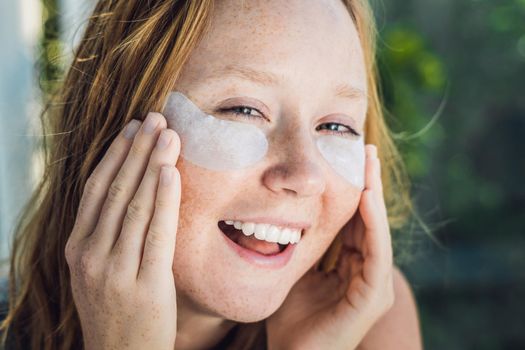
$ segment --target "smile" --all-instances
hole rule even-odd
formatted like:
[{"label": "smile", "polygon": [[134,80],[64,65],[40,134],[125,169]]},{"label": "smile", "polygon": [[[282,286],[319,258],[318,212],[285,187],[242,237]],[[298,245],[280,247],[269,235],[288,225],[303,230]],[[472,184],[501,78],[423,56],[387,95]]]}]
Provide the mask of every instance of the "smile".
[{"label": "smile", "polygon": [[268,268],[280,268],[287,264],[301,237],[302,230],[286,228],[283,229],[272,225],[266,224],[263,225],[250,223],[244,223],[237,221],[223,220],[218,222],[218,227],[222,232],[227,244],[242,258],[248,262],[259,267]]}]

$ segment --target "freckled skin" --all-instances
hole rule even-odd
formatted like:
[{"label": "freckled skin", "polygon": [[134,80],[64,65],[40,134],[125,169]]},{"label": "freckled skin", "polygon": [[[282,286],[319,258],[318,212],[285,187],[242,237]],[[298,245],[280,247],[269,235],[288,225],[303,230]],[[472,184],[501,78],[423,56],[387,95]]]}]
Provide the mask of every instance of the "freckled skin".
[{"label": "freckled skin", "polygon": [[[365,100],[352,101],[334,97],[333,88],[343,82],[367,89],[362,53],[355,27],[344,5],[337,0],[249,1],[217,1],[210,31],[192,54],[177,84],[177,89],[185,94],[208,114],[220,106],[220,102],[232,97],[244,96],[263,102],[270,109],[269,137],[274,146],[263,160],[250,168],[226,172],[217,172],[198,167],[180,157],[177,166],[181,175],[182,195],[177,243],[173,267],[179,310],[191,310],[234,321],[253,322],[266,318],[277,310],[296,281],[321,257],[342,227],[356,212],[361,192],[335,173],[319,153],[315,145],[315,136],[329,131],[316,131],[314,127],[334,120],[325,117],[335,112],[350,115],[357,121],[357,131],[362,134],[367,105]],[[302,238],[290,262],[283,269],[271,271],[256,268],[244,262],[226,246],[217,225],[218,221],[235,216],[274,216],[310,222],[312,226]],[[217,69],[237,64],[275,73],[282,81],[278,86],[263,87],[250,82],[230,77],[204,84],[203,80]],[[261,125],[247,119],[241,121]]]}]

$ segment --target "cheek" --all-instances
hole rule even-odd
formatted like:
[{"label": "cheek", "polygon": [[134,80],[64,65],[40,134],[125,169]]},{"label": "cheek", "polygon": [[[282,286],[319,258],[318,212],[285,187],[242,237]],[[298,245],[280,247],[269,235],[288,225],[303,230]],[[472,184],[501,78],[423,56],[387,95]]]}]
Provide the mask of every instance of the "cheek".
[{"label": "cheek", "polygon": [[330,244],[343,227],[345,225],[353,218],[357,211],[362,192],[354,187],[346,189],[345,195],[339,195],[335,197],[327,204],[323,213],[323,220],[324,232],[326,232],[326,239]]},{"label": "cheek", "polygon": [[228,197],[228,188],[231,188],[229,184],[234,177],[222,172],[211,171],[195,165],[180,156],[176,166],[180,173],[181,181],[181,208],[191,209],[196,213],[204,213],[208,212],[224,198]]},{"label": "cheek", "polygon": [[362,194],[362,190],[345,183],[337,193],[337,194],[333,196],[332,200],[328,206],[330,212],[325,214],[330,217],[331,224],[337,231],[334,235],[338,233],[341,228],[352,219],[357,212]]},{"label": "cheek", "polygon": [[209,171],[196,166],[180,157],[176,166],[180,173],[181,183],[181,200],[179,210],[179,217],[177,243],[179,248],[179,242],[185,246],[192,245],[196,249],[204,249],[208,238],[200,233],[204,232],[209,232],[214,229],[218,220],[220,214],[217,209],[221,207],[221,203],[226,202],[231,194],[228,193],[228,181],[222,173]]},{"label": "cheek", "polygon": [[303,241],[303,248],[298,255],[298,263],[301,267],[300,275],[305,271],[312,266],[323,256],[330,246],[339,232],[345,225],[354,216],[357,211],[362,192],[354,187],[344,183],[340,180],[334,179],[335,183],[339,184],[337,189],[332,187],[330,193],[323,197],[322,210],[318,219],[318,224]]},{"label": "cheek", "polygon": [[180,173],[181,183],[181,200],[179,214],[179,228],[183,228],[187,235],[195,235],[194,231],[199,230],[212,230],[216,229],[218,221],[224,219],[225,212],[232,200],[239,191],[240,184],[246,183],[246,174],[240,171],[235,171],[221,172],[208,170],[198,166],[180,157],[176,166]]}]

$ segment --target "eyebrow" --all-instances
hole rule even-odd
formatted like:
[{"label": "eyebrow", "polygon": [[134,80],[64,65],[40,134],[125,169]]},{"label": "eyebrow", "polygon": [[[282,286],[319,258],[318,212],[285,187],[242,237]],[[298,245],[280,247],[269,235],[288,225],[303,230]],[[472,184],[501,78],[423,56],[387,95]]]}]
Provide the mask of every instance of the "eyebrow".
[{"label": "eyebrow", "polygon": [[366,98],[367,97],[365,91],[357,87],[353,86],[344,83],[339,85],[338,85],[335,90],[335,96],[352,99]]},{"label": "eyebrow", "polygon": [[[212,79],[223,77],[225,75],[229,75],[236,76],[242,79],[248,80],[264,86],[271,86],[278,85],[280,81],[279,77],[272,73],[253,69],[246,66],[239,66],[229,65],[213,72],[214,73],[207,78]],[[360,88],[343,83],[334,88],[334,94],[338,97],[351,99],[366,98],[366,92]]]},{"label": "eyebrow", "polygon": [[231,75],[236,76],[243,79],[252,81],[261,85],[267,86],[276,85],[278,84],[280,79],[275,74],[267,72],[257,70],[250,68],[246,66],[239,66],[229,65],[227,66],[215,71],[209,78],[219,78],[225,75]]}]

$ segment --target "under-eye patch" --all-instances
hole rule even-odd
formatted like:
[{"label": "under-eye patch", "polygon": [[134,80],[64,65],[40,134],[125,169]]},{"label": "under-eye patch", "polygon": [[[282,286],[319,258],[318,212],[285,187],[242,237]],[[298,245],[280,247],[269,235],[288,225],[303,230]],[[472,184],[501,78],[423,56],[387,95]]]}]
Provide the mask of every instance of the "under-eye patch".
[{"label": "under-eye patch", "polygon": [[[268,141],[266,135],[258,127],[245,123],[220,119],[202,112],[194,103],[181,93],[173,91],[168,97],[163,113],[167,120],[168,126],[177,132],[181,140],[181,156],[187,160],[197,165],[211,170],[224,171],[246,168],[253,165],[264,158],[268,150]],[[347,138],[335,135],[319,135],[316,143],[320,153],[334,170],[347,181],[361,190],[364,186],[364,175],[365,155],[363,137]]]},{"label": "under-eye patch", "polygon": [[334,135],[321,135],[317,140],[317,147],[322,155],[336,172],[354,186],[360,189],[364,189],[364,180],[365,154],[363,136],[353,139],[345,138]]},{"label": "under-eye patch", "polygon": [[181,139],[181,156],[199,166],[212,170],[222,171],[240,169],[253,165],[264,157],[268,149],[268,144],[265,134],[257,127],[249,124],[216,118],[203,112],[190,100],[184,95],[178,92],[173,92],[169,96],[163,113],[167,120],[168,126],[176,131]]}]

